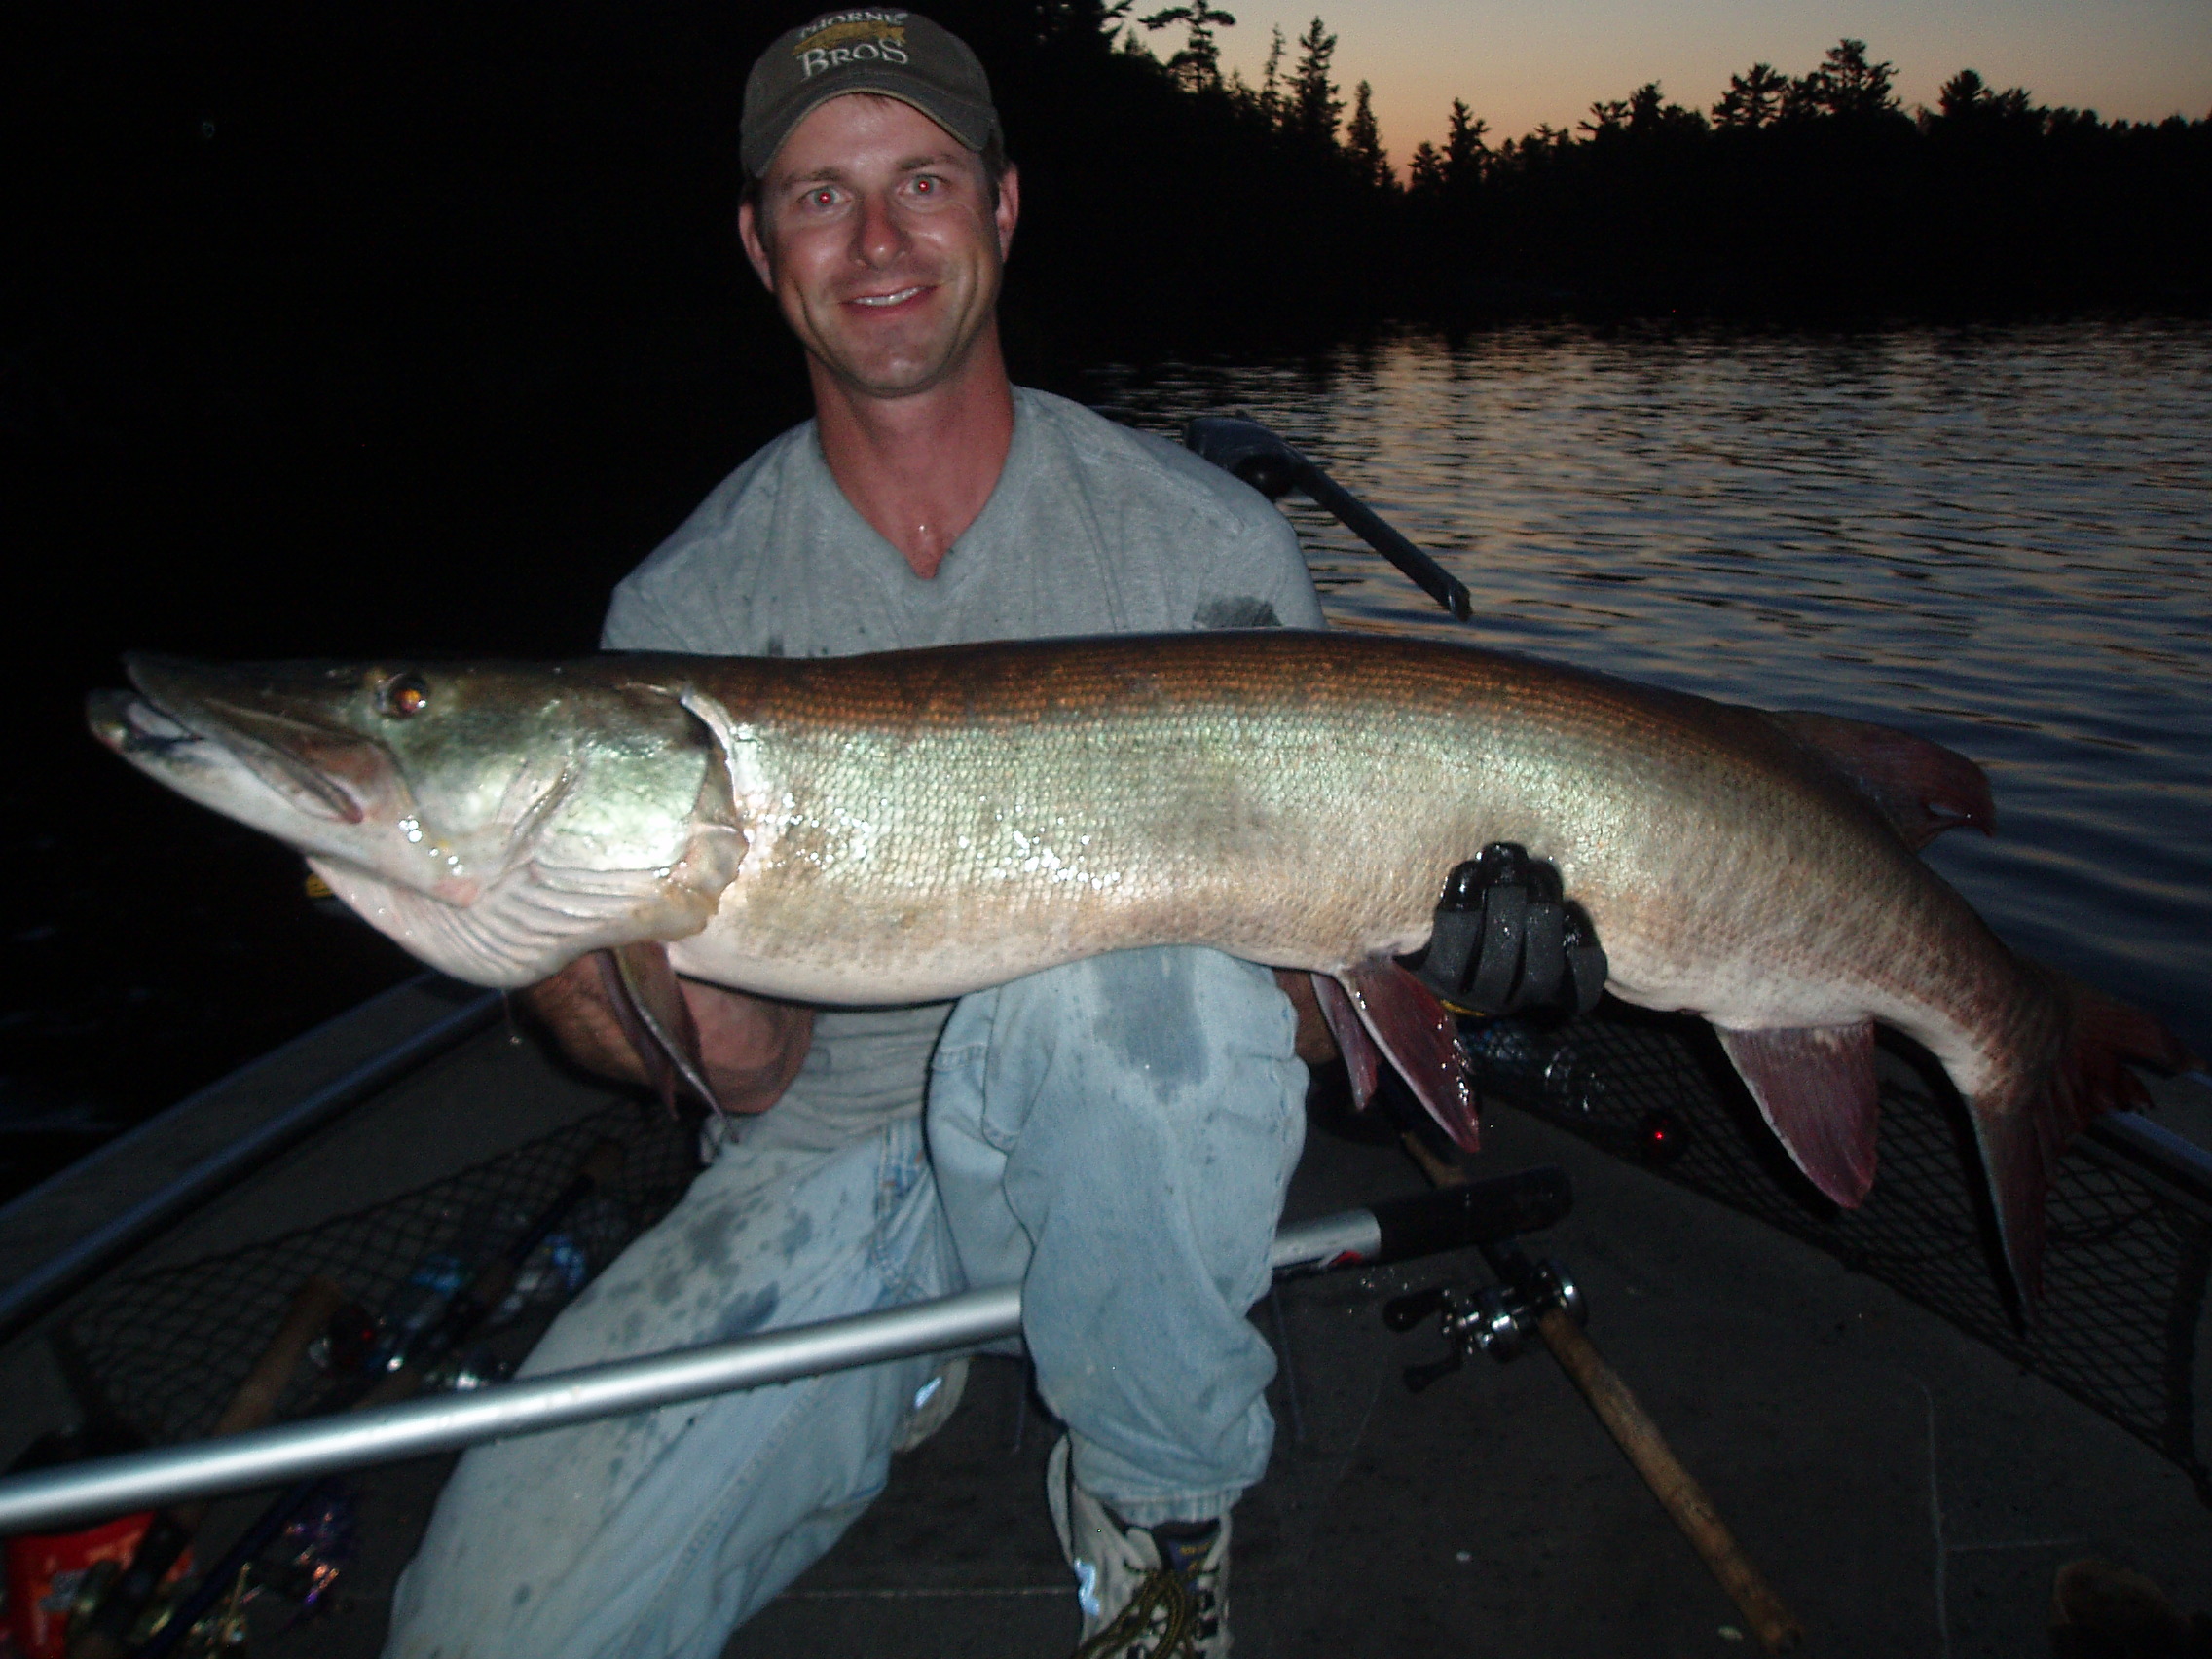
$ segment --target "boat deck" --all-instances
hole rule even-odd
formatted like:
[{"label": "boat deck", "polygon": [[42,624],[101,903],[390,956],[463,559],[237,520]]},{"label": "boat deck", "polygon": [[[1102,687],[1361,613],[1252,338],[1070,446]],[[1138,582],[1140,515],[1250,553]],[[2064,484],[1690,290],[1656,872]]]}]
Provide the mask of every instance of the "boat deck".
[{"label": "boat deck", "polygon": [[[1807,1654],[2017,1655],[2042,1652],[2053,1571],[2066,1560],[2099,1554],[2151,1575],[2190,1607],[2212,1604],[2212,1517],[2183,1471],[2099,1414],[1833,1257],[1509,1107],[1495,1110],[1477,1175],[1558,1162],[1574,1180],[1574,1212],[1530,1249],[1567,1263],[1591,1306],[1589,1334],[1625,1377],[1807,1631]],[[1286,1656],[1488,1650],[1532,1656],[1749,1653],[1741,1619],[1541,1347],[1504,1368],[1481,1358],[1418,1395],[1401,1384],[1400,1368],[1442,1351],[1433,1328],[1399,1337],[1381,1324],[1382,1302],[1410,1287],[1488,1275],[1475,1254],[1282,1282],[1254,1316],[1281,1355],[1274,1463],[1237,1511],[1232,1596],[1239,1654]],[[728,1643],[729,1659],[785,1652],[1051,1656],[1070,1650],[1078,1612],[1043,1504],[1043,1464],[1053,1435],[1014,1360],[982,1359],[958,1413],[934,1440],[896,1461],[887,1493],[834,1550]],[[494,1029],[247,1185],[123,1270],[135,1274],[296,1229],[606,1109],[612,1097]],[[450,1459],[432,1459],[359,1475],[364,1545],[333,1614],[254,1644],[261,1658],[365,1659],[379,1650],[392,1577],[411,1551]],[[1317,1215],[1424,1184],[1400,1149],[1315,1130],[1294,1184],[1289,1219]],[[0,1353],[0,1459],[70,1412],[42,1346],[25,1338]],[[200,1549],[205,1561],[260,1505],[244,1496],[220,1503]]]}]

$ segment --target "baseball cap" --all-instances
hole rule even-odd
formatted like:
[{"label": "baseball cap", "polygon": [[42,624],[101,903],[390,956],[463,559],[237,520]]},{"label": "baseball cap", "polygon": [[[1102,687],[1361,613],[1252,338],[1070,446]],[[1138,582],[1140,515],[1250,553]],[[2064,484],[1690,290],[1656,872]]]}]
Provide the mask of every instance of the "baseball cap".
[{"label": "baseball cap", "polygon": [[759,177],[795,126],[824,101],[852,92],[871,92],[899,99],[921,111],[972,151],[981,151],[999,127],[985,72],[973,51],[960,39],[926,18],[904,10],[866,8],[826,14],[779,38],[755,63],[747,80],[741,123],[741,161],[749,176]]}]

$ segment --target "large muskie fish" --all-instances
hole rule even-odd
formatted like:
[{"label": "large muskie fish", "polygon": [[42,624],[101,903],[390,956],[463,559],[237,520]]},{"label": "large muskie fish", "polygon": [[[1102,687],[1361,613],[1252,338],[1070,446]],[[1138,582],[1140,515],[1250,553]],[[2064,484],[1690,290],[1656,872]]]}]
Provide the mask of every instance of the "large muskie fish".
[{"label": "large muskie fish", "polygon": [[2193,1060],[2159,1024],[2012,953],[1914,853],[1943,827],[1991,821],[1987,780],[1966,759],[1902,733],[1827,717],[1763,713],[1488,651],[1357,635],[1268,631],[982,645],[812,661],[608,655],[549,666],[412,663],[208,666],[142,655],[128,664],[137,691],[95,695],[92,725],[118,754],[186,795],[298,847],[341,898],[428,964],[481,985],[523,986],[596,949],[667,941],[658,996],[642,977],[645,1021],[679,1048],[682,1003],[666,971],[809,1003],[898,1002],[951,997],[1094,952],[1181,941],[1312,974],[1357,1082],[1371,1085],[1378,1045],[1455,1137],[1473,1145],[1474,1108],[1449,1017],[1394,958],[1423,946],[1446,873],[1493,840],[1550,859],[1595,922],[1622,1000],[1709,1018],[1773,1128],[1806,1174],[1837,1203],[1858,1204],[1875,1173],[1874,1024],[1894,1026],[1935,1053],[1970,1106],[2013,1276],[2031,1297],[2039,1286],[2044,1194],[2060,1148],[2094,1113],[2144,1097],[2123,1060],[2181,1070]]}]

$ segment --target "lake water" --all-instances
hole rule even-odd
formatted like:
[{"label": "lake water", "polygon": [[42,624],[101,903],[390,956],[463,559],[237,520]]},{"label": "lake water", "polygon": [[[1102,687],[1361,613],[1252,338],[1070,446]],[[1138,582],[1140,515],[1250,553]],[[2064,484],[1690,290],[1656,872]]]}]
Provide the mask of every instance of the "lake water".
[{"label": "lake water", "polygon": [[1404,331],[1295,363],[1100,370],[1088,394],[1141,425],[1173,434],[1188,414],[1239,408],[1273,426],[1468,583],[1479,603],[1472,627],[1456,623],[1332,520],[1300,500],[1292,508],[1335,626],[1465,639],[1768,708],[1812,708],[1898,725],[1950,746],[1985,766],[1998,795],[1998,837],[1947,834],[1929,856],[2010,942],[2167,1017],[2199,1051],[2212,1052],[2212,328],[2199,324],[2066,325],[1819,338],[1713,331],[1597,333],[1530,325],[1456,340]]},{"label": "lake water", "polygon": [[[1069,388],[1171,434],[1189,414],[1242,407],[1284,433],[1467,580],[1482,602],[1472,628],[1454,623],[1389,567],[1310,507],[1293,508],[1336,625],[1476,640],[1720,697],[1888,720],[1952,746],[1989,768],[1999,796],[1999,836],[1946,835],[1931,857],[2014,943],[2165,1015],[2202,1052],[2212,1040],[2212,327],[2146,324],[1815,337],[1686,331],[1607,335],[1526,326],[1454,341],[1407,331],[1294,362],[1100,371]],[[378,936],[302,904],[297,861],[276,844],[144,785],[82,739],[64,706],[57,760],[0,776],[0,849],[16,877],[0,891],[0,1196],[412,968]]]}]

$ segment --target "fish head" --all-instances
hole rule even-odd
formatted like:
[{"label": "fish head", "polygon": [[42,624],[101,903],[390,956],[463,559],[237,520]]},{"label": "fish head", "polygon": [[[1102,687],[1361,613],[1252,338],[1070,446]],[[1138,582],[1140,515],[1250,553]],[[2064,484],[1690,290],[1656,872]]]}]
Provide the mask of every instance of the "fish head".
[{"label": "fish head", "polygon": [[136,767],[186,796],[299,849],[341,898],[431,965],[483,984],[528,984],[593,947],[685,936],[704,925],[743,852],[720,744],[673,688],[610,660],[553,665],[422,662],[212,664],[143,654],[126,659],[133,690],[96,693],[88,708],[93,734]]}]

